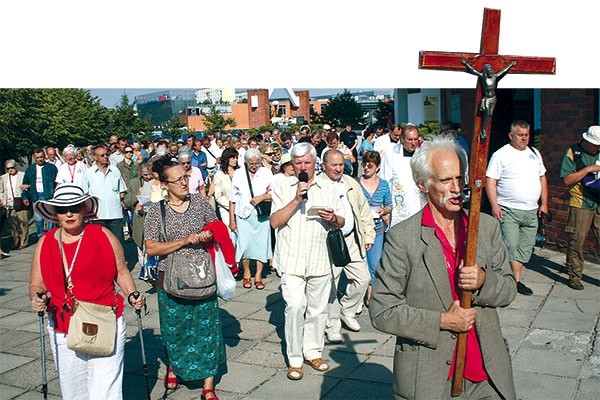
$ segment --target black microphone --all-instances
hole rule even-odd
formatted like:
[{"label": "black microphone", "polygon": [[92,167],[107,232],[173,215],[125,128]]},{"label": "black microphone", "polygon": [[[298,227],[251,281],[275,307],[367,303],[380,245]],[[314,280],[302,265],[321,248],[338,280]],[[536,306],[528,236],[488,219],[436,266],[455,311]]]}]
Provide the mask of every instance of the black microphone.
[{"label": "black microphone", "polygon": [[[304,171],[301,171],[298,175],[298,180],[301,182],[308,182],[309,176],[308,178],[308,174]],[[305,203],[306,202],[308,197],[306,192],[302,196],[302,197]]]}]

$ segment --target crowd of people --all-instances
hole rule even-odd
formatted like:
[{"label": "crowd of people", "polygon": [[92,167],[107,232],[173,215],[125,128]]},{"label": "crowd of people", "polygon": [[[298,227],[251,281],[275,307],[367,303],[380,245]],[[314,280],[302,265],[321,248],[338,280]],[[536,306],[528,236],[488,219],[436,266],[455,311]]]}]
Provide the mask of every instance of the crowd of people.
[{"label": "crowd of people", "polygon": [[[115,136],[98,146],[34,149],[33,163],[22,172],[14,159],[5,161],[6,172],[0,180],[0,204],[6,209],[15,250],[28,247],[29,207],[33,207],[37,244],[32,265],[30,292],[34,311],[47,310],[52,314],[50,333],[66,335],[69,321],[62,316],[70,288],[50,272],[73,277],[75,297],[96,278],[105,281],[100,302],[108,306],[115,281],[133,306],[140,309],[146,300],[133,296],[136,286],[123,261],[124,240],[133,240],[138,250],[139,277],[157,288],[161,333],[169,362],[163,385],[174,390],[180,381],[203,380],[202,399],[216,399],[214,379],[226,362],[216,293],[202,299],[184,299],[167,292],[164,279],[177,254],[204,266],[214,261],[216,243],[233,273],[238,273],[244,290],[265,289],[263,278],[269,269],[277,274],[284,302],[287,377],[291,380],[303,379],[303,365],[324,373],[330,366],[322,356],[325,341],[342,342],[341,327],[358,332],[361,328],[357,318],[366,306],[375,328],[397,336],[394,370],[394,392],[398,398],[439,398],[449,394],[457,333],[468,333],[465,391],[474,397],[515,398],[510,362],[495,309],[509,304],[517,293],[530,296],[533,292],[521,280],[521,271],[533,251],[538,218],[548,214],[548,191],[541,153],[529,145],[529,123],[515,120],[508,135],[511,142],[492,156],[486,176],[492,216],[481,217],[476,265],[464,265],[467,219],[463,204],[469,149],[459,133],[450,129],[424,140],[415,124],[395,125],[388,130],[367,128],[359,136],[349,125],[340,131],[327,125],[314,131],[306,126],[296,132],[264,132],[257,135],[209,134],[172,141],[166,139],[138,142]],[[598,231],[598,194],[583,178],[600,171],[596,158],[600,147],[600,127],[590,127],[579,143],[566,151],[560,176],[571,189],[567,265],[572,289],[581,289],[583,239],[591,227]],[[60,344],[53,347],[54,358],[64,357],[59,373],[64,398],[70,398],[74,385],[85,386],[80,375],[95,368],[81,366],[73,352]],[[101,369],[112,368],[110,377],[89,376],[89,388],[119,399],[122,374],[122,349],[120,343]],[[332,264],[327,243],[328,233],[340,228],[351,261],[339,267]],[[102,277],[85,273],[95,257],[108,259]],[[462,308],[457,300],[462,290],[474,291],[473,308]],[[112,299],[120,321],[124,301],[118,296]],[[344,274],[348,283],[340,290],[340,276]],[[59,252],[59,256],[46,261],[44,255]],[[88,237],[103,245],[91,247]],[[119,336],[126,328],[119,321]]]}]

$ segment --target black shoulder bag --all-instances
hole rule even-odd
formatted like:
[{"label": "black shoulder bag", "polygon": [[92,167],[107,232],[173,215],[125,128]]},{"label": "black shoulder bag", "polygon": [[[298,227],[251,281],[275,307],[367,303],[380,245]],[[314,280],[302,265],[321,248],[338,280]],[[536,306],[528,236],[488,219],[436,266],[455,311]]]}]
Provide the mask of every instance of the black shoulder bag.
[{"label": "black shoulder bag", "polygon": [[[262,201],[253,207],[256,209],[258,217],[269,217],[271,213],[271,202],[269,201]],[[245,170],[248,181],[250,193],[252,198],[254,197],[250,176],[248,171],[247,166],[246,166]]]}]

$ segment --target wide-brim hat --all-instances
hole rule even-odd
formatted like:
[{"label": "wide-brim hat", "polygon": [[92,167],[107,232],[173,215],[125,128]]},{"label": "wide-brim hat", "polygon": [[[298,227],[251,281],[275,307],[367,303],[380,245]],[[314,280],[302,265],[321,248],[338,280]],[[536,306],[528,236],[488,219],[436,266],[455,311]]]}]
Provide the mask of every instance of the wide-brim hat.
[{"label": "wide-brim hat", "polygon": [[96,218],[99,205],[99,199],[96,197],[85,193],[81,187],[71,184],[63,184],[56,188],[53,198],[49,200],[40,200],[34,204],[34,211],[38,212],[45,220],[52,222],[58,222],[55,206],[62,207],[67,207],[85,203],[86,209],[84,216],[85,219]]},{"label": "wide-brim hat", "polygon": [[594,145],[600,146],[600,126],[590,126],[587,131],[582,134],[583,139],[593,144]]}]

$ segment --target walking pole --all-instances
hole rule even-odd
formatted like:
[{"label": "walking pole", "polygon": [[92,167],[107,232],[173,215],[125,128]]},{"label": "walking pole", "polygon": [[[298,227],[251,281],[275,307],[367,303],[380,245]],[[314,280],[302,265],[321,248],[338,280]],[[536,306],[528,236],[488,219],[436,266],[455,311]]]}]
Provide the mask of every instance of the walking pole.
[{"label": "walking pole", "polygon": [[[141,312],[140,308],[135,310],[137,316],[138,326],[138,330],[141,348],[141,352],[144,371],[148,400],[152,399],[151,398],[151,393],[149,384],[148,371],[145,352],[145,348],[144,344],[142,327]],[[132,294],[135,299],[139,298],[140,294],[137,290]]]},{"label": "walking pole", "polygon": [[[47,384],[46,367],[45,350],[44,327],[44,311],[39,311],[38,314],[39,318],[40,332],[40,340],[41,356],[42,378],[42,388],[43,398],[47,400]],[[45,292],[36,292],[37,296],[41,299]]]}]

